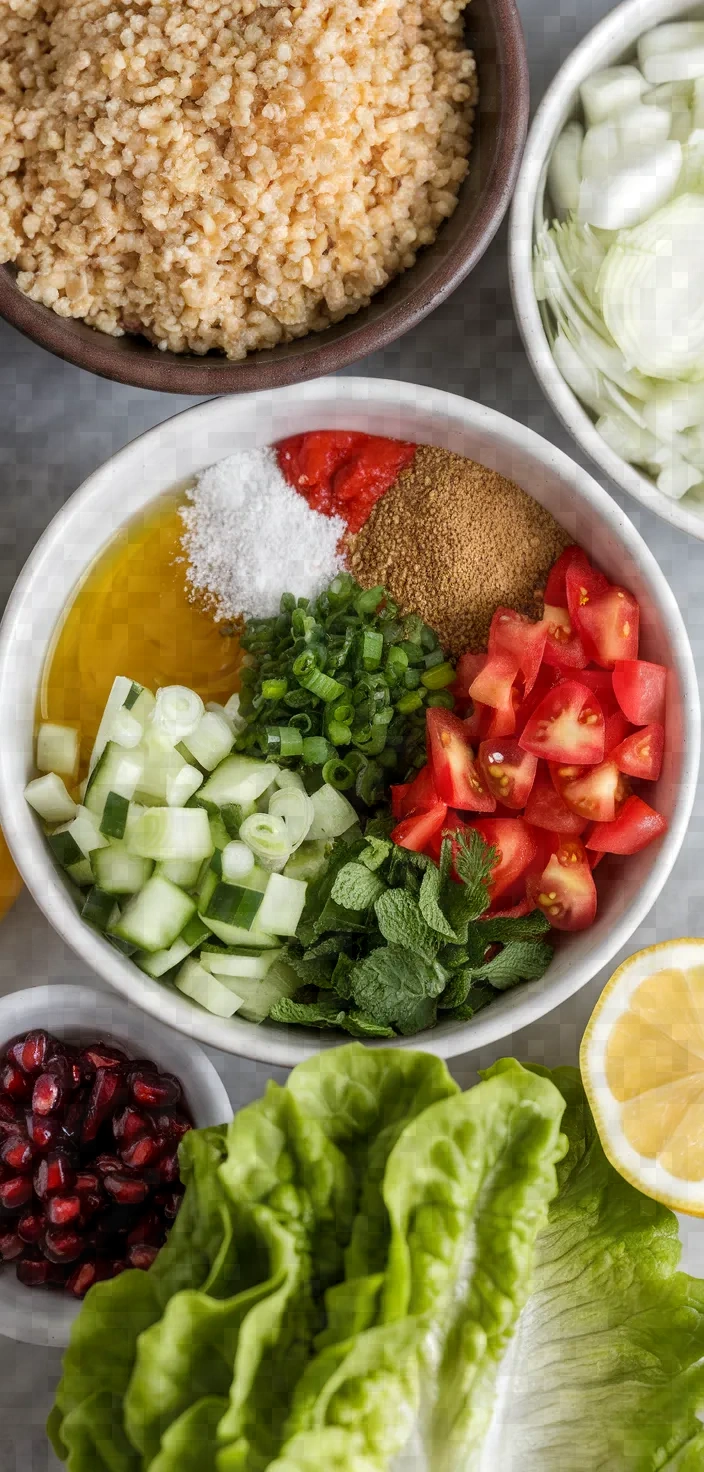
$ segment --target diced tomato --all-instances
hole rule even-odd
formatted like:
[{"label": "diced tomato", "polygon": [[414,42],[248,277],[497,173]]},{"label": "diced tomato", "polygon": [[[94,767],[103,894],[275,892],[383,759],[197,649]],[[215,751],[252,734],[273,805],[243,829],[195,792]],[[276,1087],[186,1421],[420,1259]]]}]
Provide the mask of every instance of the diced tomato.
[{"label": "diced tomato", "polygon": [[592,873],[605,856],[603,852],[596,852],[592,850],[587,852],[587,855],[590,868]]},{"label": "diced tomato", "polygon": [[592,601],[608,591],[610,586],[606,577],[595,569],[583,551],[578,548],[578,555],[575,555],[566,571],[565,582],[567,606],[572,622],[577,631],[581,631],[582,623],[581,616],[583,611]]},{"label": "diced tomato", "polygon": [[631,659],[616,663],[613,675],[613,688],[620,707],[630,722],[638,727],[656,723],[664,724],[667,669],[660,665],[641,660]]},{"label": "diced tomato", "polygon": [[[459,813],[448,811],[447,815],[441,826],[431,837],[424,851],[432,858],[435,863],[439,863],[443,838],[448,837],[453,840],[455,835],[460,832],[466,834],[469,830],[470,825]],[[456,842],[452,842],[452,857],[453,867],[457,848]],[[453,877],[458,878],[453,869]]]},{"label": "diced tomato", "polygon": [[594,822],[609,822],[613,820],[620,806],[628,795],[629,788],[614,760],[606,760],[595,766],[585,768],[565,765],[551,765],[550,770],[553,783],[562,800],[570,810],[583,819]]},{"label": "diced tomato", "polygon": [[659,723],[653,723],[632,733],[615,748],[611,754],[620,771],[635,778],[656,781],[660,774],[664,749],[664,727]]},{"label": "diced tomato", "polygon": [[517,688],[514,684],[508,689],[506,702],[502,706],[494,707],[488,706],[484,708],[488,714],[488,719],[485,724],[485,731],[486,739],[501,739],[512,735],[516,732],[517,712],[521,702]]},{"label": "diced tomato", "polygon": [[530,753],[523,751],[516,740],[509,737],[502,739],[488,739],[479,744],[478,759],[489,789],[497,800],[510,809],[521,810],[525,805],[534,781],[538,759]]},{"label": "diced tomato", "polygon": [[465,737],[472,749],[476,749],[486,734],[493,714],[492,708],[473,701],[472,714],[464,717],[462,721]]},{"label": "diced tomato", "polygon": [[598,663],[611,670],[618,661],[636,659],[638,650],[640,607],[631,593],[621,587],[611,586],[605,593],[590,599],[579,611],[579,625],[582,641],[586,649]]},{"label": "diced tomato", "polygon": [[402,818],[418,812],[427,812],[438,803],[439,799],[430,764],[426,763],[411,783],[391,787],[392,816]]},{"label": "diced tomato", "polygon": [[604,744],[605,756],[611,756],[614,750],[629,734],[632,728],[621,710],[617,707],[605,714],[605,740]]},{"label": "diced tomato", "polygon": [[516,730],[520,734],[524,728],[529,718],[538,707],[544,697],[558,682],[562,676],[562,672],[543,663],[538,678],[530,694],[526,696],[517,709],[516,714]]},{"label": "diced tomato", "polygon": [[485,665],[475,678],[470,688],[469,694],[472,700],[497,708],[505,708],[509,700],[510,692],[518,673],[518,663],[514,656],[500,653],[489,656]]},{"label": "diced tomato", "polygon": [[545,664],[562,669],[576,670],[584,668],[588,662],[587,656],[576,628],[567,608],[559,605],[553,605],[546,602],[544,606],[543,621],[546,627],[546,640],[543,658]]},{"label": "diced tomato", "polygon": [[492,901],[497,899],[526,872],[538,851],[538,847],[529,827],[523,818],[481,819],[469,825],[481,835],[487,845],[496,849],[497,857],[491,875],[489,890]]},{"label": "diced tomato", "polygon": [[541,875],[528,877],[527,894],[541,910],[554,928],[566,931],[586,929],[596,917],[597,895],[585,848],[579,838],[564,838],[549,860]]},{"label": "diced tomato", "polygon": [[434,835],[441,830],[447,811],[447,804],[440,802],[427,812],[414,814],[403,819],[391,832],[391,840],[398,845],[416,852],[424,852]]},{"label": "diced tomato", "polygon": [[544,764],[540,762],[532,789],[526,804],[524,816],[530,824],[556,834],[568,836],[579,836],[587,826],[587,822],[569,809],[559,795]]},{"label": "diced tomato", "polygon": [[474,761],[472,750],[468,743],[462,721],[444,708],[432,707],[427,710],[426,725],[429,756],[438,797],[451,807],[478,812],[492,812],[495,808],[495,801]]},{"label": "diced tomato", "polygon": [[587,845],[590,850],[626,855],[630,855],[640,851],[666,831],[668,824],[664,817],[638,797],[634,795],[627,799],[618,815],[613,822],[596,824],[587,841]]},{"label": "diced tomato", "polygon": [[553,606],[567,608],[566,582],[566,575],[569,567],[584,556],[581,549],[575,544],[571,544],[561,554],[551,568],[546,584],[544,594],[544,603]]},{"label": "diced tomato", "polygon": [[[617,708],[617,703],[613,688],[612,673],[604,669],[583,669],[579,675],[579,683],[588,687],[596,696],[606,716],[611,709]],[[559,677],[560,681],[576,678],[569,673],[560,673]]]},{"label": "diced tomato", "polygon": [[547,694],[529,719],[518,741],[523,749],[549,761],[579,765],[592,765],[602,760],[604,753],[604,716],[598,701],[591,691],[577,681],[566,681],[558,684]]},{"label": "diced tomato", "polygon": [[543,622],[536,623],[511,608],[499,607],[493,615],[488,641],[489,659],[495,654],[502,654],[517,662],[518,668],[523,677],[525,693],[529,693],[535,684],[542,662],[547,634],[547,629]]},{"label": "diced tomato", "polygon": [[470,687],[476,677],[484,667],[488,658],[487,654],[476,654],[467,651],[457,662],[455,680],[451,689],[456,698],[463,699],[469,698]]}]

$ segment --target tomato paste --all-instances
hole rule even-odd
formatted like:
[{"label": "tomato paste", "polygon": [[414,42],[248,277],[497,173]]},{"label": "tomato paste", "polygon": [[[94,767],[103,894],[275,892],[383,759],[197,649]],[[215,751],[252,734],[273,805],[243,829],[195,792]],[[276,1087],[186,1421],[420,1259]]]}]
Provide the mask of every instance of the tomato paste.
[{"label": "tomato paste", "polygon": [[352,431],[316,431],[295,436],[280,442],[277,447],[279,465],[287,480],[304,496],[311,508],[328,516],[339,515],[352,533],[358,532],[367,520],[374,504],[393,484],[402,468],[412,461],[416,448],[414,444]]}]

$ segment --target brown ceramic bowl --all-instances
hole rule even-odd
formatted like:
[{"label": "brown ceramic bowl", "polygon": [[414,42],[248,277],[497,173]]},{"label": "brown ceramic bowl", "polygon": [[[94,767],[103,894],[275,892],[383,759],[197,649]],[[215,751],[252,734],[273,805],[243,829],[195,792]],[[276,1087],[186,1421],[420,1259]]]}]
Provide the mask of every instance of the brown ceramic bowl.
[{"label": "brown ceramic bowl", "polygon": [[477,264],[496,232],[509,203],[521,158],[528,121],[529,87],[524,38],[515,0],[472,0],[466,14],[466,36],[478,63],[479,101],[469,169],[454,216],[442,226],[435,242],[421,253],[415,265],[378,294],[366,308],[325,330],[273,348],[252,353],[242,362],[231,362],[216,352],[206,356],[162,352],[137,336],[112,338],[76,320],[64,319],[22,294],[16,286],[14,268],[0,266],[0,315],[32,340],[67,361],[106,378],[145,389],[192,395],[219,395],[274,388],[332,373],[393,342],[443,302]]}]

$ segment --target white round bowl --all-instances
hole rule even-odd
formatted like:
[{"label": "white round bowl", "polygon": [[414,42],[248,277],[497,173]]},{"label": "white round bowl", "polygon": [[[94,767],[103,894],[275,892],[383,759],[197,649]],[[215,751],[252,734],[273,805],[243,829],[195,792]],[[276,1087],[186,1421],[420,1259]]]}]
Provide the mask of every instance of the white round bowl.
[{"label": "white round bowl", "polygon": [[[101,1039],[114,1041],[132,1057],[152,1057],[162,1070],[175,1074],[183,1085],[185,1098],[197,1128],[228,1122],[233,1114],[228,1094],[212,1063],[196,1044],[165,1028],[111,994],[76,985],[48,984],[10,993],[0,999],[0,1049],[15,1036],[35,1028],[45,1028],[59,1038],[85,1043]],[[51,1347],[65,1347],[82,1304],[67,1293],[26,1287],[17,1280],[11,1263],[0,1271],[0,1334],[16,1340]]]},{"label": "white round bowl", "polygon": [[547,169],[553,148],[566,122],[579,113],[579,87],[598,69],[633,60],[637,38],[652,27],[687,14],[694,8],[689,0],[626,0],[607,15],[573,51],[554,78],[537,111],[530,130],[512,205],[509,236],[509,270],[515,314],[527,353],[539,383],[560,420],[582,448],[616,484],[666,521],[704,541],[704,506],[698,509],[687,501],[671,500],[659,491],[654,481],[614,452],[599,435],[592,418],[568,386],[554,363],[535,293],[532,266],[534,234],[546,217],[545,200]]},{"label": "white round bowl", "polygon": [[488,1044],[535,1020],[575,992],[615,955],[650,909],[670,872],[686,831],[695,792],[699,757],[700,712],[696,675],[686,631],[673,594],[648,547],[622,511],[589,474],[532,431],[502,415],[454,395],[415,385],[357,377],[320,380],[270,393],[213,400],[186,411],[143,435],[98,469],[70,499],[38,542],[13,591],[0,632],[0,703],[4,726],[0,755],[0,821],[25,882],[52,925],[95,971],[137,1006],[187,1035],[229,1052],[288,1066],[340,1040],[315,1031],[212,1017],[172,987],[149,978],[81,921],[22,791],[33,770],[33,732],[37,693],[47,649],[58,621],[81,576],[115,532],[159,494],[239,447],[259,446],[308,429],[345,428],[434,444],[476,459],[511,478],[546,506],[614,581],[625,584],[641,602],[642,655],[671,667],[666,758],[654,800],[670,821],[663,839],[629,860],[615,862],[616,881],[605,884],[608,862],[596,872],[601,895],[598,919],[589,930],[561,939],[545,977],[511,990],[468,1023],[445,1022],[413,1038],[393,1040],[396,1047],[420,1047],[447,1058]]}]

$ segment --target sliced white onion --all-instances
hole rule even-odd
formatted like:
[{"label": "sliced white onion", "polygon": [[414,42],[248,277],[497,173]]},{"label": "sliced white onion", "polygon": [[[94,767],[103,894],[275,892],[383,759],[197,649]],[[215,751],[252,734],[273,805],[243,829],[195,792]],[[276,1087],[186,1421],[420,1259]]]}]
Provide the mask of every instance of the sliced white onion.
[{"label": "sliced white onion", "polygon": [[682,145],[674,140],[669,140],[655,147],[632,151],[625,162],[615,167],[614,172],[598,179],[588,176],[583,179],[580,191],[579,220],[605,230],[620,230],[642,223],[671,196],[677,182],[682,162]]},{"label": "sliced white onion", "polygon": [[670,499],[679,500],[695,486],[699,485],[704,478],[699,470],[682,460],[673,462],[670,466],[665,467],[657,477],[657,488]]},{"label": "sliced white onion", "polygon": [[246,726],[247,722],[239,713],[240,701],[240,696],[239,692],[235,692],[230,696],[223,709],[226,715],[233,727],[235,734],[239,734]]},{"label": "sliced white onion", "polygon": [[553,206],[560,216],[577,210],[581,177],[581,157],[584,129],[578,121],[571,121],[564,129],[553,150],[548,167],[547,186]]},{"label": "sliced white onion", "polygon": [[291,852],[295,851],[307,836],[315,817],[315,808],[312,800],[305,790],[295,787],[285,787],[274,794],[269,803],[269,814],[280,818],[284,821],[291,845]]},{"label": "sliced white onion", "polygon": [[589,360],[575,348],[563,332],[559,330],[552,347],[554,360],[562,376],[578,398],[596,412],[602,412],[604,403],[603,382],[601,375]]},{"label": "sliced white onion", "polygon": [[643,34],[638,43],[638,60],[646,81],[652,85],[670,82],[690,80],[704,75],[704,22],[697,21],[689,22],[668,22]]},{"label": "sliced white onion", "polygon": [[596,428],[603,440],[615,453],[628,462],[644,465],[651,465],[658,446],[653,436],[647,431],[641,430],[633,421],[623,414],[614,409],[597,421]]},{"label": "sliced white onion", "polygon": [[251,873],[255,863],[254,854],[248,845],[240,840],[232,840],[222,851],[221,857],[222,871],[222,878],[229,883],[237,883]]},{"label": "sliced white onion", "polygon": [[138,746],[143,736],[142,724],[123,707],[116,712],[109,730],[109,740],[127,749],[132,749]]},{"label": "sliced white onion", "polygon": [[590,128],[585,135],[581,156],[582,175],[601,180],[611,175],[618,169],[629,162],[630,157],[667,141],[670,134],[672,116],[668,108],[638,105],[625,111],[615,118],[607,120]]},{"label": "sliced white onion", "polygon": [[704,422],[704,383],[683,383],[659,386],[643,409],[643,418],[647,427],[656,437],[670,441],[677,435]]},{"label": "sliced white onion", "polygon": [[680,196],[652,216],[645,224],[621,237],[609,250],[601,274],[602,307],[606,326],[628,362],[650,377],[669,379],[704,376],[704,198],[689,194]]},{"label": "sliced white onion", "polygon": [[156,705],[152,718],[153,727],[175,746],[194,732],[204,713],[204,705],[200,695],[184,686],[174,685],[158,689],[156,696]]},{"label": "sliced white onion", "polygon": [[244,820],[240,827],[240,839],[247,845],[263,867],[278,872],[283,869],[291,853],[291,845],[286,825],[281,817],[267,813],[255,813]]},{"label": "sliced white onion", "polygon": [[580,89],[580,95],[588,126],[600,122],[632,105],[639,100],[644,88],[643,77],[636,67],[631,65],[623,65],[605,69],[594,74],[583,83]]}]

